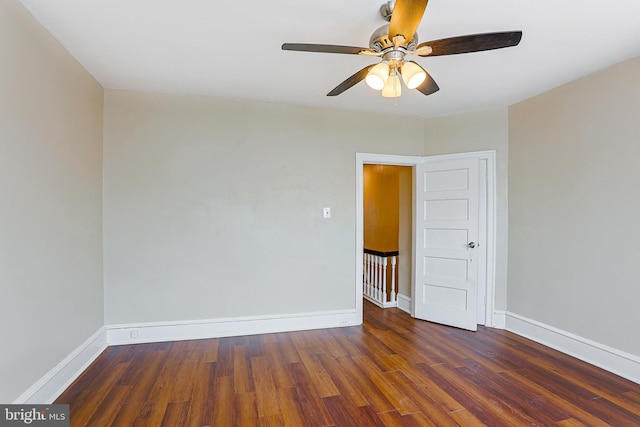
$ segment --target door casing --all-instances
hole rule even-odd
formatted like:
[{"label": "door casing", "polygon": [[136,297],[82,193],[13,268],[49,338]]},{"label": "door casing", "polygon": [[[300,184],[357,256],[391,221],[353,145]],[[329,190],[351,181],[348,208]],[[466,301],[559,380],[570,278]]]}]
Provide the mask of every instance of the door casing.
[{"label": "door casing", "polygon": [[[481,205],[485,208],[481,215],[480,238],[485,242],[481,267],[482,277],[479,276],[479,284],[480,294],[484,288],[484,315],[478,314],[478,323],[493,327],[499,324],[494,315],[495,299],[495,264],[496,220],[495,216],[496,208],[496,183],[495,158],[497,153],[493,150],[486,151],[430,156],[425,156],[430,159],[437,160],[449,160],[473,157],[478,159],[486,173],[486,197]],[[363,165],[368,164],[376,164],[414,167],[424,161],[425,157],[366,153],[356,153],[356,263],[355,267],[356,277],[355,285],[356,315],[358,322],[362,323],[363,258],[364,224],[363,179]],[[412,293],[415,288],[415,269],[412,268],[412,281],[411,285]],[[412,222],[413,235],[415,236],[416,224],[414,216]],[[486,221],[481,217],[486,214]]]}]

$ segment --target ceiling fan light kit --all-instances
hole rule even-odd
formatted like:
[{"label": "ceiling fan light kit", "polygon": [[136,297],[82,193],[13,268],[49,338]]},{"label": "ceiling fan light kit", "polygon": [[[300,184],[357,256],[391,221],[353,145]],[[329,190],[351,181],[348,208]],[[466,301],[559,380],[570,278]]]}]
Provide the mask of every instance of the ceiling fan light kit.
[{"label": "ceiling fan light kit", "polygon": [[365,81],[367,85],[371,88],[375,90],[382,90],[389,77],[389,73],[390,71],[388,66],[385,62],[381,62],[373,67],[367,74]]},{"label": "ceiling fan light kit", "polygon": [[427,76],[425,70],[418,64],[412,61],[407,61],[402,65],[401,72],[402,77],[404,82],[408,89],[415,89],[422,84],[425,80]]},{"label": "ceiling fan light kit", "polygon": [[337,96],[363,80],[374,90],[381,90],[383,97],[398,98],[401,94],[400,75],[407,89],[416,89],[424,95],[429,95],[438,91],[439,87],[430,75],[415,61],[405,61],[405,56],[416,55],[421,57],[450,55],[499,49],[518,45],[522,36],[522,31],[514,31],[457,36],[418,44],[417,28],[423,16],[428,0],[398,0],[385,2],[380,8],[380,15],[391,23],[375,30],[370,39],[368,48],[348,46],[313,44],[284,43],[281,50],[329,53],[352,54],[381,57],[382,61],[375,65],[370,65],[358,71],[330,91],[326,96]]},{"label": "ceiling fan light kit", "polygon": [[388,79],[385,85],[382,90],[382,96],[386,98],[396,98],[401,96],[401,85],[399,76],[396,69],[392,69]]},{"label": "ceiling fan light kit", "polygon": [[399,97],[401,94],[401,86],[398,74],[400,74],[405,85],[409,89],[414,89],[421,85],[428,76],[422,67],[413,61],[408,61],[399,66],[394,66],[390,67],[388,63],[384,61],[370,69],[365,78],[366,85],[375,90],[382,90],[382,97]]}]

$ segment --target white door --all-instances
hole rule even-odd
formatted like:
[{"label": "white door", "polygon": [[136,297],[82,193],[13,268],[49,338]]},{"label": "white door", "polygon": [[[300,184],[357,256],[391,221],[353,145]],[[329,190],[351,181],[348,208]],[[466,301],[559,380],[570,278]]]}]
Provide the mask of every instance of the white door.
[{"label": "white door", "polygon": [[416,166],[415,240],[416,244],[415,261],[414,317],[422,319],[475,331],[477,327],[478,247],[482,242],[478,242],[479,164],[478,158],[467,158],[452,160],[427,159],[424,163]]}]

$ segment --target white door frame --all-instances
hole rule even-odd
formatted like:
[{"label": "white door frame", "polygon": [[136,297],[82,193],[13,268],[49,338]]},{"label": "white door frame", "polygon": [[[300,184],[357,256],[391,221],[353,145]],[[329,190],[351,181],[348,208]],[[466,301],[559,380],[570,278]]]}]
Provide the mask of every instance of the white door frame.
[{"label": "white door frame", "polygon": [[[495,223],[496,203],[496,164],[495,160],[496,154],[495,150],[485,151],[434,156],[427,156],[431,159],[449,160],[473,157],[486,162],[486,180],[487,184],[486,215],[486,262],[485,275],[486,279],[485,300],[485,326],[494,327],[499,324],[494,318],[495,296],[495,253],[496,231]],[[365,153],[356,153],[356,258],[355,270],[356,274],[355,292],[356,304],[356,320],[361,324],[363,320],[363,271],[364,227],[363,171],[364,164],[377,164],[414,167],[418,164],[423,162],[424,156],[411,156]],[[412,281],[411,285],[412,293],[415,288],[415,270],[412,266]],[[415,218],[413,218],[412,230],[415,236]],[[413,244],[415,250],[415,238]],[[413,185],[415,186],[415,175]]]}]

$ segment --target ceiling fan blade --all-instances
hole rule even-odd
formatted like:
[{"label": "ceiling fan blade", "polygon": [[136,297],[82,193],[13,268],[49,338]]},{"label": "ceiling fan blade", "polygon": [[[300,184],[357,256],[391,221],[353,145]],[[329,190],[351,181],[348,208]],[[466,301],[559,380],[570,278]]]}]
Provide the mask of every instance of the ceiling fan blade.
[{"label": "ceiling fan blade", "polygon": [[432,53],[419,56],[438,56],[459,54],[498,49],[519,45],[522,35],[522,31],[511,31],[509,32],[502,32],[478,34],[453,37],[421,43],[418,47],[429,46],[432,48]]},{"label": "ceiling fan blade", "polygon": [[438,91],[439,87],[429,73],[425,70],[426,76],[427,76],[424,82],[417,87],[416,89],[425,95],[429,95],[434,93]]},{"label": "ceiling fan blade", "polygon": [[421,21],[428,2],[428,0],[397,0],[393,9],[392,15],[389,28],[389,39],[392,40],[395,36],[402,35],[406,41],[410,41],[415,33]]},{"label": "ceiling fan blade", "polygon": [[328,93],[327,96],[337,96],[366,78],[369,70],[378,64],[372,64],[360,70],[345,80]]},{"label": "ceiling fan blade", "polygon": [[292,43],[284,43],[282,46],[282,50],[299,51],[312,52],[327,53],[350,54],[358,54],[363,51],[367,51],[371,50],[367,48],[348,46],[316,44]]}]

